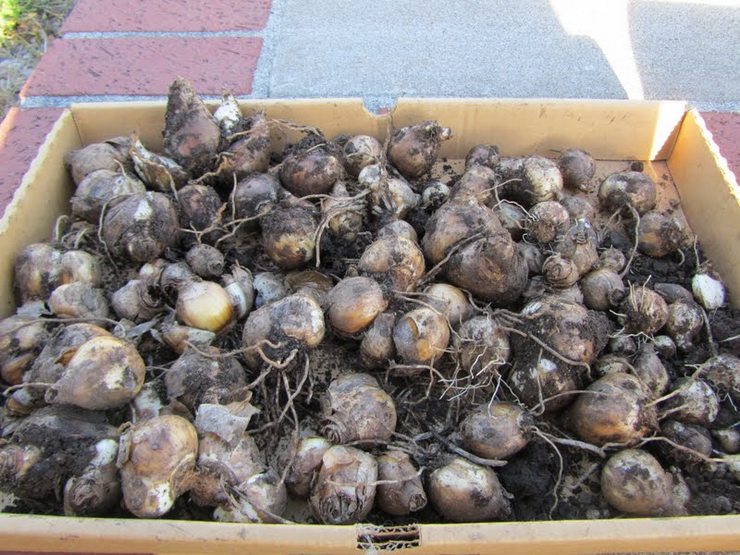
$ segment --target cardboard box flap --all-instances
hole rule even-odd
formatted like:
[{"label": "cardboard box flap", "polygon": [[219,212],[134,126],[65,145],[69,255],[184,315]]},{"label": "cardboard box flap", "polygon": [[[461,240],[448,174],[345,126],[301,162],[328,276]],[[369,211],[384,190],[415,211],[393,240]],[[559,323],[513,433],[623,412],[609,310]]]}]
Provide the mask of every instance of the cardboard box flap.
[{"label": "cardboard box flap", "polygon": [[740,257],[737,249],[740,244],[740,188],[734,175],[712,140],[703,120],[696,110],[691,110],[685,117],[674,149],[667,163],[681,199],[681,206],[689,224],[698,237],[702,248],[720,274],[730,293],[734,306],[740,306]]}]

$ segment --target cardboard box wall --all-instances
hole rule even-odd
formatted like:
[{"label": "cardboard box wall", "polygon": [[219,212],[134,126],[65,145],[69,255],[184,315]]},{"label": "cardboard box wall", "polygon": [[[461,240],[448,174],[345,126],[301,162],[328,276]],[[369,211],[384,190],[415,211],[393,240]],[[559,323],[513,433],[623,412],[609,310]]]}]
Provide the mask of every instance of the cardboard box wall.
[{"label": "cardboard box wall", "polygon": [[[706,253],[727,284],[735,307],[740,303],[740,255],[734,249],[740,242],[740,189],[698,115],[679,102],[551,100],[401,99],[391,112],[379,115],[368,113],[360,100],[261,100],[242,102],[243,110],[264,109],[269,117],[320,127],[329,138],[339,133],[370,134],[382,139],[391,125],[397,127],[432,118],[453,129],[454,137],[443,145],[442,157],[463,158],[471,146],[481,143],[499,144],[503,155],[512,156],[536,153],[550,156],[565,148],[579,146],[601,160],[665,161],[681,198],[683,211]],[[385,550],[403,548],[406,553],[576,553],[658,551],[715,551],[740,550],[740,516],[727,516],[585,521],[412,526],[388,529],[369,526],[249,525],[177,521],[89,519],[0,514],[0,553],[22,551],[63,551],[109,553],[206,553],[210,552],[297,553],[357,553],[360,548]],[[49,238],[58,215],[65,213],[73,187],[63,165],[63,154],[84,145],[137,131],[146,145],[154,149],[161,148],[165,105],[161,103],[76,104],[63,113],[45,142],[0,222],[0,315],[13,313],[12,259],[24,245]],[[277,143],[295,139],[296,134],[276,126],[273,137]]]}]

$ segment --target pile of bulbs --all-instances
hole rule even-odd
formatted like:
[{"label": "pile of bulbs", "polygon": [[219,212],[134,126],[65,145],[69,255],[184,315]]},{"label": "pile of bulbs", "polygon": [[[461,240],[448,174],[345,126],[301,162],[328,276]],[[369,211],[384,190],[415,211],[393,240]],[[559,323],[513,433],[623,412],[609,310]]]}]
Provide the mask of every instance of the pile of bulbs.
[{"label": "pile of bulbs", "polygon": [[[75,185],[70,217],[59,220],[53,241],[26,246],[14,261],[18,313],[0,322],[0,373],[6,390],[0,425],[0,488],[32,508],[56,503],[66,515],[132,514],[146,519],[168,514],[178,499],[213,510],[215,520],[286,523],[289,498],[304,505],[317,523],[344,524],[366,520],[374,509],[390,517],[411,518],[429,504],[440,521],[485,521],[517,518],[517,499],[501,483],[496,471],[536,440],[558,449],[578,450],[600,462],[601,494],[616,511],[637,515],[685,515],[691,492],[680,474],[699,464],[724,464],[740,451],[736,404],[740,399],[740,359],[710,341],[711,357],[675,376],[664,365],[702,341],[708,314],[726,304],[724,286],[708,267],[698,269],[690,291],[677,284],[629,281],[630,266],[636,256],[673,257],[686,245],[687,231],[671,213],[656,210],[656,185],[638,166],[612,174],[596,185],[594,159],[581,149],[564,150],[556,161],[539,156],[504,158],[493,144],[471,148],[462,174],[448,184],[434,177],[440,144],[453,132],[431,120],[391,131],[384,144],[367,135],[326,138],[319,129],[273,120],[258,112],[245,117],[230,94],[213,115],[183,78],[171,85],[165,120],[163,155],[148,150],[136,135],[114,138],[67,154],[66,163]],[[339,365],[324,382],[316,364],[322,350],[340,348]],[[272,138],[282,130],[304,138],[276,153]],[[608,231],[617,225],[629,239],[622,245],[607,244]]]}]

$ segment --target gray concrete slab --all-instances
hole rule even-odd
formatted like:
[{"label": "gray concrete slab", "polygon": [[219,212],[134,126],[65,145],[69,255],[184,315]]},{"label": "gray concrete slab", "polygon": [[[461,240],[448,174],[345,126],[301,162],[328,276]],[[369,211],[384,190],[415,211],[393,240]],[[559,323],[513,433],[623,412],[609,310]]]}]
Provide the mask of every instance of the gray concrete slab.
[{"label": "gray concrete slab", "polygon": [[362,96],[371,104],[390,105],[397,96],[453,96],[595,98],[682,98],[706,105],[740,106],[739,40],[740,36],[740,3],[714,0],[654,1],[522,0],[518,1],[490,0],[377,0],[373,2],[338,0],[273,0],[281,15],[271,25],[271,58],[266,97]]}]

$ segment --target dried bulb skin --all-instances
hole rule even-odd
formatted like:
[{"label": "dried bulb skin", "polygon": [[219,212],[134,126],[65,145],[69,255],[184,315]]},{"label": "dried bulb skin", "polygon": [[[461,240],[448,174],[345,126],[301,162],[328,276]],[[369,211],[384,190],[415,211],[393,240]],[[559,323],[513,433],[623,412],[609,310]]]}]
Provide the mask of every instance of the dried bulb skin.
[{"label": "dried bulb skin", "polygon": [[578,268],[572,260],[559,254],[554,254],[545,259],[542,266],[542,273],[547,283],[555,288],[562,289],[566,289],[574,285],[578,282],[580,275]]},{"label": "dried bulb skin", "polygon": [[35,243],[24,247],[16,257],[14,263],[14,286],[22,305],[31,300],[46,300],[51,292],[60,284],[62,267],[61,266],[62,253],[47,243]]},{"label": "dried bulb skin", "polygon": [[526,212],[519,205],[509,201],[503,200],[492,209],[501,224],[510,234],[515,241],[520,241],[525,231],[527,216]]},{"label": "dried bulb skin", "polygon": [[218,283],[207,281],[191,281],[179,288],[176,309],[177,318],[185,324],[189,326],[217,333],[221,331],[232,322],[234,312],[229,295]]},{"label": "dried bulb skin", "polygon": [[197,277],[193,272],[189,265],[183,261],[172,263],[164,265],[157,277],[150,281],[158,282],[159,286],[163,293],[169,297],[174,297],[179,289],[187,285],[191,282],[195,282],[199,281]]},{"label": "dried bulb skin", "polygon": [[187,183],[190,177],[187,171],[170,158],[153,153],[144,147],[137,135],[133,134],[131,138],[131,146],[129,151],[136,173],[151,189],[161,192],[168,193],[181,188]]},{"label": "dried bulb skin", "polygon": [[452,190],[452,198],[456,200],[469,202],[473,200],[483,205],[489,204],[492,200],[495,187],[498,180],[496,174],[491,168],[480,165],[476,165],[466,168],[465,172],[455,184]]},{"label": "dried bulb skin", "polygon": [[530,429],[534,424],[533,418],[528,412],[516,404],[507,402],[494,402],[489,405],[482,406],[470,413],[463,421],[460,426],[460,431],[465,448],[478,456],[489,459],[507,459],[526,447],[530,438]]},{"label": "dried bulb skin", "polygon": [[253,283],[256,294],[255,303],[255,307],[257,308],[281,299],[288,295],[289,291],[287,286],[283,281],[282,276],[271,272],[260,272],[255,275]]},{"label": "dried bulb skin", "polygon": [[107,318],[109,314],[108,304],[104,293],[101,289],[91,288],[90,284],[79,282],[74,282],[61,285],[54,290],[48,300],[49,306],[53,313],[60,318],[86,318],[90,319]]},{"label": "dried bulb skin", "polygon": [[401,128],[395,131],[392,136],[388,148],[388,158],[391,164],[407,179],[416,179],[429,172],[436,161],[439,149],[440,143],[452,137],[452,131],[448,128],[440,126],[437,121],[425,121],[414,125]]},{"label": "dried bulb skin", "polygon": [[232,200],[237,219],[255,218],[255,222],[244,222],[249,229],[255,229],[257,225],[257,217],[270,211],[277,203],[281,188],[277,179],[270,174],[258,173],[249,176],[239,181],[234,189]]},{"label": "dried bulb skin", "polygon": [[63,374],[46,392],[45,399],[48,403],[59,404],[70,404],[89,410],[105,410],[122,407],[135,398],[144,383],[145,363],[132,344],[112,336],[99,336],[91,339],[81,345],[65,366]]},{"label": "dried bulb skin", "polygon": [[164,144],[165,151],[178,163],[194,175],[199,175],[208,171],[217,153],[221,139],[219,125],[192,87],[184,78],[177,78],[170,87],[165,117]]},{"label": "dried bulb skin", "polygon": [[410,364],[430,364],[442,357],[449,343],[450,335],[449,327],[444,316],[433,310],[422,306],[405,314],[396,322],[393,332],[393,339],[397,354],[401,359]]},{"label": "dried bulb skin", "polygon": [[559,411],[571,403],[576,394],[567,394],[579,389],[581,378],[575,369],[566,365],[553,357],[548,358],[545,354],[539,356],[539,350],[522,354],[517,354],[513,359],[514,366],[508,377],[508,382],[516,395],[527,407],[534,409],[543,409],[547,414]]},{"label": "dried bulb skin", "polygon": [[671,492],[671,480],[658,461],[651,455],[644,451],[636,449],[625,449],[615,454],[607,461],[602,470],[601,479],[602,494],[609,504],[618,510],[627,513],[648,516],[658,516],[670,514],[672,505]]},{"label": "dried bulb skin", "polygon": [[444,519],[455,522],[477,522],[503,519],[511,515],[511,505],[508,499],[509,495],[501,485],[495,473],[492,469],[474,464],[457,456],[448,464],[434,471],[429,477],[427,491],[433,506]]},{"label": "dried bulb skin", "polygon": [[693,301],[694,299],[692,293],[680,285],[672,283],[654,283],[654,290],[661,295],[668,304],[671,304],[679,300],[688,301]]},{"label": "dried bulb skin", "polygon": [[263,472],[265,468],[264,458],[253,439],[246,432],[228,442],[213,433],[201,433],[198,444],[198,455],[197,466],[199,477],[193,484],[190,495],[193,502],[200,506],[213,506],[224,505],[228,503],[228,496],[225,491],[227,486],[238,486],[252,477]]},{"label": "dried bulb skin", "polygon": [[79,282],[87,284],[92,287],[99,287],[102,283],[102,278],[100,265],[97,257],[87,252],[80,250],[72,250],[64,253],[61,258],[60,279],[62,284],[75,282]]},{"label": "dried bulb skin", "polygon": [[20,497],[41,501],[60,500],[61,489],[69,477],[83,475],[97,454],[96,446],[101,440],[112,439],[117,443],[117,430],[108,424],[103,414],[67,406],[42,407],[18,422],[13,428],[12,443],[0,447],[0,489],[14,493]]},{"label": "dried bulb skin", "polygon": [[272,470],[251,477],[234,489],[238,490],[238,500],[236,505],[231,499],[226,506],[219,506],[214,512],[214,519],[223,522],[279,523],[284,522],[281,517],[287,507],[288,498],[285,486],[279,477]]},{"label": "dried bulb skin", "polygon": [[609,268],[600,268],[590,272],[583,277],[580,282],[581,289],[583,293],[585,305],[590,309],[606,311],[610,308],[618,305],[623,299],[625,295],[625,288],[621,277],[613,270]]},{"label": "dried bulb skin", "polygon": [[592,222],[596,220],[597,210],[591,202],[585,197],[566,195],[559,201],[568,212],[571,220],[585,219]]},{"label": "dried bulb skin", "polygon": [[370,244],[363,253],[358,264],[358,269],[381,283],[393,289],[404,291],[414,291],[425,270],[424,256],[420,248],[413,242],[407,239],[399,237],[393,238],[388,237],[383,239],[379,239]]},{"label": "dried bulb skin", "polygon": [[234,358],[217,358],[221,351],[214,347],[209,347],[205,349],[210,356],[205,356],[194,350],[188,350],[179,357],[165,375],[165,382],[168,398],[176,399],[194,413],[202,403],[224,403],[229,402],[234,394],[246,386],[245,373],[238,361]]},{"label": "dried bulb skin", "polygon": [[712,430],[712,435],[719,444],[723,451],[729,454],[736,454],[740,453],[740,430],[733,428],[724,428],[726,429]]},{"label": "dried bulb skin", "polygon": [[331,191],[331,195],[323,199],[321,205],[322,214],[324,218],[328,218],[328,227],[332,234],[344,241],[348,242],[352,242],[356,240],[357,234],[363,231],[363,216],[365,209],[363,201],[356,205],[351,204],[356,201],[350,200],[350,194],[347,189],[346,183],[340,180],[336,182]]},{"label": "dried bulb skin", "polygon": [[518,248],[521,255],[525,260],[528,270],[528,274],[530,277],[535,276],[539,276],[542,272],[542,268],[544,261],[544,256],[541,250],[534,244],[522,241],[518,243]]},{"label": "dried bulb skin", "polygon": [[224,137],[231,135],[239,130],[243,120],[243,116],[237,100],[231,92],[225,92],[222,96],[221,103],[213,115],[218,123]]},{"label": "dried bulb skin", "polygon": [[563,183],[566,188],[588,192],[592,189],[591,182],[595,172],[594,159],[586,152],[579,149],[569,149],[562,152],[558,160],[558,165],[563,178]]},{"label": "dried bulb skin", "polygon": [[30,369],[38,354],[44,347],[49,340],[50,334],[47,330],[46,323],[31,317],[25,317],[18,314],[4,319],[0,320],[0,378],[9,385],[16,385],[22,382],[23,374]]},{"label": "dried bulb skin", "polygon": [[146,192],[146,187],[142,182],[126,174],[113,170],[101,169],[88,174],[77,186],[74,194],[70,200],[71,213],[76,217],[97,225],[104,207],[116,197]]},{"label": "dried bulb skin", "polygon": [[687,424],[673,420],[668,419],[663,421],[660,427],[660,431],[663,436],[669,440],[679,445],[697,453],[698,455],[676,448],[667,444],[661,447],[662,454],[670,460],[680,464],[696,464],[702,462],[702,457],[709,458],[712,454],[712,438],[708,430],[704,427],[693,424]]},{"label": "dried bulb skin", "polygon": [[494,169],[495,169],[499,161],[499,150],[498,146],[494,145],[481,144],[472,147],[466,156],[465,163],[465,167],[469,168],[475,165],[479,165]]},{"label": "dried bulb skin", "polygon": [[122,165],[125,167],[129,164],[128,155],[129,141],[128,137],[117,137],[107,141],[92,144],[77,150],[71,151],[64,156],[64,164],[70,173],[76,185],[79,185],[86,176],[97,170],[119,171]]},{"label": "dried bulb skin", "polygon": [[582,440],[598,445],[609,443],[633,443],[641,439],[657,426],[657,416],[654,408],[648,404],[649,398],[638,378],[628,374],[614,373],[600,378],[587,387],[588,393],[580,393],[569,410],[568,419],[570,426]]},{"label": "dried bulb skin", "polygon": [[159,329],[165,344],[176,353],[182,354],[192,345],[202,350],[210,346],[217,336],[214,333],[209,331],[178,324],[172,319],[162,324]]},{"label": "dried bulb skin", "polygon": [[418,472],[408,454],[401,451],[389,450],[377,457],[379,481],[392,481],[396,483],[382,483],[378,485],[376,493],[376,502],[379,508],[390,515],[403,516],[419,510],[426,506],[427,498]]},{"label": "dried bulb skin", "polygon": [[368,515],[372,508],[375,499],[378,468],[375,458],[369,454],[352,447],[334,446],[327,450],[322,457],[322,465],[309,499],[310,508],[316,519],[325,524],[351,524],[362,520]]},{"label": "dried bulb skin", "polygon": [[302,267],[314,257],[316,231],[318,223],[312,209],[301,204],[289,206],[282,206],[273,210],[270,217],[262,220],[262,241],[265,252],[280,268],[288,270]]},{"label": "dried bulb skin", "polygon": [[523,159],[520,172],[522,182],[515,182],[507,190],[508,196],[527,207],[543,202],[556,200],[562,195],[563,185],[562,177],[559,169],[555,162],[540,156],[531,156]]},{"label": "dried bulb skin", "polygon": [[446,265],[446,274],[449,281],[462,289],[466,289],[479,298],[490,302],[497,307],[510,305],[518,299],[526,287],[528,275],[528,265],[507,232],[501,231],[467,245],[455,253]]},{"label": "dried bulb skin", "polygon": [[207,244],[195,245],[189,249],[185,256],[185,260],[192,269],[195,274],[205,279],[219,277],[223,272],[225,263],[224,256],[218,249]]},{"label": "dried bulb skin", "polygon": [[[262,344],[262,351],[269,358],[278,362],[288,357],[293,349],[310,349],[320,345],[325,333],[324,311],[313,297],[293,294],[264,306],[250,313],[243,329],[242,342],[245,349]],[[264,362],[258,353],[251,350],[244,353],[245,360],[250,368],[256,369]],[[268,341],[279,347],[272,347],[267,344]]]},{"label": "dried bulb skin", "polygon": [[653,334],[661,330],[668,320],[668,306],[661,296],[653,291],[643,287],[633,287],[630,292],[620,306],[620,312],[625,314],[625,328],[628,333],[638,333]]},{"label": "dried bulb skin", "polygon": [[534,240],[540,244],[545,244],[551,242],[567,230],[570,219],[568,212],[558,201],[551,200],[537,203],[529,210],[529,216],[525,222],[527,237]]},{"label": "dried bulb skin", "polygon": [[[678,222],[671,216],[655,211],[648,211],[641,216],[637,231],[638,250],[644,254],[656,258],[661,258],[678,250],[684,238],[683,231]],[[630,233],[634,233],[634,225],[627,224],[627,228]]]},{"label": "dried bulb skin", "polygon": [[677,350],[676,344],[671,338],[666,335],[659,335],[654,337],[653,338],[653,345],[657,353],[662,357],[668,359],[676,356]]},{"label": "dried bulb skin", "polygon": [[138,262],[148,262],[160,257],[167,247],[175,246],[179,238],[179,224],[177,214],[173,204],[166,195],[154,191],[141,194],[132,194],[109,206],[106,211],[102,231],[102,237],[112,255]]},{"label": "dried bulb skin", "polygon": [[121,487],[118,469],[116,465],[118,450],[118,439],[104,439],[95,444],[95,455],[88,465],[80,475],[69,478],[65,484],[63,502],[65,516],[101,516],[107,514],[120,503],[121,495]]},{"label": "dried bulb skin", "polygon": [[237,320],[245,317],[252,309],[255,299],[255,293],[254,280],[250,271],[235,264],[232,268],[231,274],[222,276],[222,281],[224,288],[229,296],[236,314]]},{"label": "dried bulb skin", "polygon": [[577,268],[580,275],[584,275],[590,271],[599,263],[599,255],[597,250],[598,244],[598,237],[590,222],[584,219],[578,219],[566,232],[558,241],[554,249],[562,255],[572,260]]},{"label": "dried bulb skin", "polygon": [[704,380],[685,377],[676,380],[673,385],[673,390],[679,392],[662,405],[665,414],[670,414],[672,418],[684,423],[708,426],[715,420],[719,412],[719,398],[708,383]]},{"label": "dried bulb skin", "polygon": [[336,182],[342,176],[343,170],[341,163],[335,155],[323,148],[318,147],[288,157],[284,160],[279,173],[281,183],[284,188],[299,197],[316,194],[322,194],[329,193]]},{"label": "dried bulb skin", "polygon": [[327,295],[327,315],[329,323],[335,331],[342,335],[354,335],[371,325],[377,315],[384,311],[388,304],[379,285],[373,279],[362,277],[349,277],[344,279],[337,283]]},{"label": "dried bulb skin", "polygon": [[641,349],[633,364],[634,372],[642,383],[648,395],[652,399],[656,399],[661,396],[667,391],[669,383],[669,377],[666,369],[654,349],[649,344],[645,344]]},{"label": "dried bulb skin", "polygon": [[734,401],[740,400],[740,359],[732,354],[726,353],[722,353],[707,360],[703,365],[705,369],[703,375],[704,379],[714,387],[721,393],[730,395]]},{"label": "dried bulb skin", "polygon": [[364,168],[358,177],[360,189],[370,191],[368,206],[371,213],[379,219],[398,219],[406,217],[409,212],[418,206],[420,198],[404,178],[389,174],[387,169],[379,164],[373,164]]},{"label": "dried bulb skin", "polygon": [[703,313],[699,305],[692,300],[677,300],[668,306],[668,318],[665,327],[665,333],[673,339],[678,349],[685,352],[691,349],[694,341],[701,331],[704,324]]},{"label": "dried bulb skin", "polygon": [[294,450],[287,456],[293,460],[286,476],[285,483],[287,489],[290,494],[298,497],[305,498],[309,495],[313,478],[315,474],[319,469],[322,463],[322,458],[325,452],[331,447],[331,443],[326,439],[320,436],[309,436],[300,438],[294,448]]},{"label": "dried bulb skin", "polygon": [[438,282],[426,288],[424,292],[426,302],[445,316],[453,327],[457,327],[471,316],[473,308],[464,292],[458,288],[442,282]]},{"label": "dried bulb skin", "polygon": [[725,304],[726,294],[725,288],[720,280],[707,273],[699,272],[692,279],[692,288],[693,294],[697,301],[707,310],[714,310],[721,307]]},{"label": "dried bulb skin", "polygon": [[432,264],[436,264],[443,260],[453,246],[466,239],[479,233],[493,234],[502,230],[502,226],[492,210],[473,201],[452,200],[441,206],[427,221],[425,228],[425,233],[421,244],[426,256]]},{"label": "dried bulb skin", "polygon": [[[593,362],[606,345],[611,326],[609,320],[603,313],[587,310],[583,305],[553,296],[549,296],[527,303],[520,313],[529,321],[528,330],[560,354],[569,359],[589,364]],[[512,336],[513,346],[516,352],[539,350],[531,341],[516,335]]]},{"label": "dried bulb skin", "polygon": [[622,209],[627,215],[629,212],[626,206],[630,205],[641,215],[655,207],[657,196],[656,187],[653,181],[643,172],[629,171],[610,174],[604,179],[599,187],[598,196],[602,209],[610,213]]},{"label": "dried bulb skin", "polygon": [[508,333],[492,319],[486,316],[477,316],[467,320],[460,326],[457,334],[452,338],[457,351],[457,357],[462,368],[472,375],[478,375],[482,372],[489,373],[494,373],[507,362],[510,356],[510,346]]},{"label": "dried bulb skin", "polygon": [[[43,456],[42,450],[33,445],[19,445],[11,443],[0,445],[0,486],[4,492],[22,492],[26,489],[25,484],[27,475],[33,475],[34,467],[42,460]],[[43,491],[42,495],[46,495],[48,491]]]},{"label": "dried bulb skin", "polygon": [[322,417],[326,422],[322,434],[335,444],[358,442],[383,442],[389,440],[396,427],[396,411],[393,399],[379,387],[375,378],[367,374],[345,374],[332,381],[322,399]]},{"label": "dried bulb skin", "polygon": [[76,323],[59,327],[53,333],[50,341],[45,345],[34,364],[29,375],[29,381],[51,383],[57,380],[63,368],[83,344],[93,338],[103,336],[108,337],[112,335],[105,329],[95,325],[86,323]]},{"label": "dried bulb skin", "polygon": [[372,324],[366,331],[360,345],[360,361],[363,367],[370,369],[376,369],[384,367],[388,361],[394,358],[396,352],[393,340],[393,330],[396,319],[395,314],[388,312],[377,315]]},{"label": "dried bulb skin", "polygon": [[118,462],[120,469],[124,504],[127,509],[140,518],[157,518],[167,513],[172,507],[176,498],[189,489],[195,465],[198,448],[197,430],[184,418],[173,415],[162,415],[144,421],[131,427],[121,438]]},{"label": "dried bulb skin", "polygon": [[449,187],[440,181],[436,180],[427,181],[423,186],[419,207],[422,210],[428,213],[433,213],[440,207],[449,200],[451,192]]},{"label": "dried bulb skin", "polygon": [[605,375],[615,373],[629,373],[631,365],[627,359],[619,355],[611,354],[607,354],[599,357],[591,367],[592,375],[597,378],[603,377]]},{"label": "dried bulb skin", "polygon": [[240,179],[254,173],[268,171],[271,145],[269,123],[264,113],[257,112],[244,121],[248,129],[240,132],[240,136],[222,153],[218,171],[230,190],[234,179]]},{"label": "dried bulb skin", "polygon": [[[184,229],[199,231],[204,231],[217,222],[221,208],[223,204],[216,190],[209,186],[193,183],[184,187],[178,191],[179,224]],[[214,230],[200,236],[203,242],[210,243],[214,242],[220,235],[220,231]],[[198,243],[193,233],[184,233],[183,238],[183,244],[187,246]]]},{"label": "dried bulb skin", "polygon": [[367,166],[379,162],[383,153],[383,148],[380,142],[373,137],[365,135],[359,135],[349,138],[343,149],[343,158],[344,168],[351,177],[357,178],[362,170]]},{"label": "dried bulb skin", "polygon": [[611,247],[601,252],[599,256],[599,267],[610,269],[616,273],[618,273],[622,271],[626,264],[626,256],[619,250]]},{"label": "dried bulb skin", "polygon": [[376,234],[376,239],[397,238],[404,238],[418,244],[418,236],[413,226],[404,220],[395,220],[381,227]]}]

